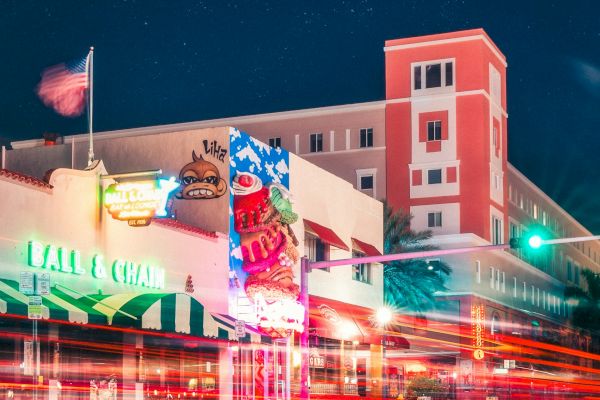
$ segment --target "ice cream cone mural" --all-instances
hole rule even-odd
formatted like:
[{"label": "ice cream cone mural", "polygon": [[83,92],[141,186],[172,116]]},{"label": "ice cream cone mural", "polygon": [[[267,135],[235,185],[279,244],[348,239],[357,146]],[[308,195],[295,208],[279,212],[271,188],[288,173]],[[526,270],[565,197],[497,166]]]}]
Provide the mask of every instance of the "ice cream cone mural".
[{"label": "ice cream cone mural", "polygon": [[258,326],[263,331],[274,337],[286,337],[292,330],[302,330],[302,307],[297,301],[300,289],[294,281],[293,267],[299,257],[296,247],[298,243],[289,224],[297,221],[297,216],[292,210],[290,194],[282,184],[274,183],[264,186],[259,177],[251,173],[238,171],[232,181],[234,228],[240,236],[240,245],[242,257],[242,269],[248,274],[244,287],[247,296],[254,304],[257,311]]}]

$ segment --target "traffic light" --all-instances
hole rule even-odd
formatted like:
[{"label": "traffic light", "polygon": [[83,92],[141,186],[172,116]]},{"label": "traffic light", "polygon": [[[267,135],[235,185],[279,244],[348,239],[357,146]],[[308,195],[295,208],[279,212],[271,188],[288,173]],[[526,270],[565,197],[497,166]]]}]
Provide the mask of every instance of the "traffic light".
[{"label": "traffic light", "polygon": [[512,249],[527,248],[535,250],[539,249],[544,243],[544,241],[540,235],[536,234],[533,234],[528,236],[524,237],[511,238],[509,242],[510,248]]}]

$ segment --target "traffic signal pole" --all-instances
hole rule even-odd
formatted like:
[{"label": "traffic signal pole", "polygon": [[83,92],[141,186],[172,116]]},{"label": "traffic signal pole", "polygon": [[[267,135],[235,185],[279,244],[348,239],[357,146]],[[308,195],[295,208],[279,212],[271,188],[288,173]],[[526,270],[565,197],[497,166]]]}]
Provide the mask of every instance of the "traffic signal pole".
[{"label": "traffic signal pole", "polygon": [[[307,257],[301,258],[301,289],[299,299],[304,307],[304,312],[303,331],[300,338],[301,364],[301,384],[300,399],[305,400],[310,399],[309,376],[309,307],[308,284],[308,273],[314,269],[323,269],[332,267],[357,264],[358,263],[383,263],[393,261],[442,256],[473,252],[503,250],[512,248],[510,244],[498,244],[496,245],[488,245],[413,252],[399,253],[337,260],[333,260],[314,262],[309,261]],[[595,240],[600,240],[600,235],[590,236],[542,240],[540,245],[561,244]]]},{"label": "traffic signal pole", "polygon": [[301,287],[299,299],[304,307],[304,313],[303,330],[300,337],[301,367],[301,376],[300,399],[305,400],[310,399],[309,376],[309,308],[308,285],[308,273],[314,269],[323,269],[337,266],[352,265],[358,263],[380,263],[392,261],[431,257],[481,251],[502,250],[510,248],[508,244],[500,244],[498,245],[489,245],[460,248],[401,253],[336,260],[316,262],[309,261],[307,257],[302,257],[301,262]]}]

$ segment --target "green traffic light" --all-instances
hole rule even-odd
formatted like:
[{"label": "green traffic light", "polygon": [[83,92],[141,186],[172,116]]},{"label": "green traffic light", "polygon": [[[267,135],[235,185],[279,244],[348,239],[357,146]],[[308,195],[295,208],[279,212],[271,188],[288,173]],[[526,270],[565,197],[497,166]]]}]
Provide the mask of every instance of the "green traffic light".
[{"label": "green traffic light", "polygon": [[528,244],[530,248],[535,249],[537,249],[541,247],[543,243],[543,239],[538,235],[532,235],[528,240]]}]

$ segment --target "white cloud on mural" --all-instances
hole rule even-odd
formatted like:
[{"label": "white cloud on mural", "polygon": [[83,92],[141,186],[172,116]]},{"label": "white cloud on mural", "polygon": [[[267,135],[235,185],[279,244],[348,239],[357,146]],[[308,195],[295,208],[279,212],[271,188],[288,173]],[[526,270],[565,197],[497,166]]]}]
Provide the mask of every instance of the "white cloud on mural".
[{"label": "white cloud on mural", "polygon": [[284,175],[289,173],[289,169],[285,161],[283,159],[279,161],[276,166],[276,169],[278,173]]},{"label": "white cloud on mural", "polygon": [[261,160],[260,158],[249,144],[246,145],[246,146],[235,154],[235,157],[242,161],[248,158],[250,162],[251,162],[257,166],[260,171],[262,169],[260,165],[261,164]]},{"label": "white cloud on mural", "polygon": [[273,182],[277,182],[277,183],[281,182],[280,176],[275,172],[274,168],[275,164],[273,163],[265,163],[265,168],[268,175],[271,178]]},{"label": "white cloud on mural", "polygon": [[234,128],[230,130],[230,134],[232,138],[232,142],[241,137],[241,132],[237,129]]},{"label": "white cloud on mural", "polygon": [[251,142],[255,145],[260,153],[266,152],[267,156],[268,154],[269,156],[272,149],[270,146],[264,143],[259,141],[252,137],[250,137]]}]

